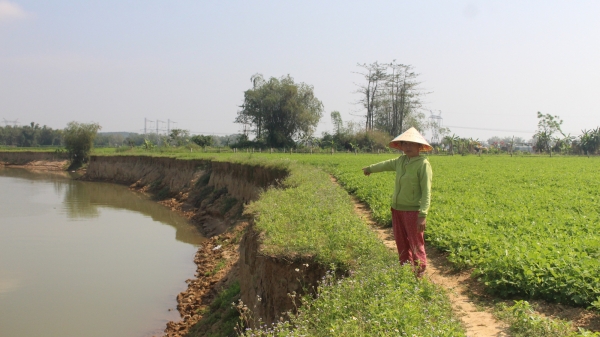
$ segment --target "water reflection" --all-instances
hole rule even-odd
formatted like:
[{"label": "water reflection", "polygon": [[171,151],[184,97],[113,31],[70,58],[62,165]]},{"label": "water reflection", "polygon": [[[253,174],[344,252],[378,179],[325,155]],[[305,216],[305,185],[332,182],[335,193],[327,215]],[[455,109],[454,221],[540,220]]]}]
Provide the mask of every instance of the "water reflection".
[{"label": "water reflection", "polygon": [[88,219],[99,217],[102,208],[123,209],[143,214],[150,217],[155,221],[174,227],[176,231],[176,240],[186,243],[197,245],[201,243],[204,239],[196,228],[190,225],[186,219],[178,214],[138,193],[134,193],[124,186],[107,183],[76,181],[78,174],[67,172],[39,172],[15,168],[0,168],[0,177],[7,177],[24,179],[32,183],[51,183],[57,196],[63,196],[63,203],[64,211],[68,218],[72,220]]},{"label": "water reflection", "polygon": [[102,337],[107,336],[148,336],[158,334],[168,321],[180,317],[176,309],[176,295],[187,287],[184,280],[193,277],[196,267],[193,260],[197,245],[203,241],[197,230],[183,218],[160,205],[119,185],[77,181],[65,172],[35,172],[13,168],[0,168],[0,337],[41,336],[51,337],[70,336]]}]

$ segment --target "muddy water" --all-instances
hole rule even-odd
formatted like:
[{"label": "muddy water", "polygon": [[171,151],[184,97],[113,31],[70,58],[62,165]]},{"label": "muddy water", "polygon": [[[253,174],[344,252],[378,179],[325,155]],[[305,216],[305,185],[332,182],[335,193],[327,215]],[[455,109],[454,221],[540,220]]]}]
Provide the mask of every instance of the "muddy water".
[{"label": "muddy water", "polygon": [[64,174],[50,173],[34,173],[21,169],[0,168],[0,337],[40,336],[113,336],[128,337],[159,335],[168,320],[178,319],[175,296],[186,288],[185,280],[193,277],[195,270],[193,259],[196,248],[203,240],[199,233],[182,218],[165,208],[130,191],[126,187],[111,184],[74,181]]}]

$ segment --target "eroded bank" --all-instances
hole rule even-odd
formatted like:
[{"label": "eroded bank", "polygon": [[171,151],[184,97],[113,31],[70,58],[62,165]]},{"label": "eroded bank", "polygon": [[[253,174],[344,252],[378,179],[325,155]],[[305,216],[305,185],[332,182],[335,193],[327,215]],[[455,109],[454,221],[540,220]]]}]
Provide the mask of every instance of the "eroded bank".
[{"label": "eroded bank", "polygon": [[[195,258],[198,268],[195,280],[187,280],[188,289],[178,296],[178,309],[183,319],[179,322],[170,322],[165,333],[169,336],[185,336],[189,329],[209,313],[208,306],[221,290],[228,287],[232,282],[239,282],[240,296],[245,305],[252,309],[254,320],[269,324],[279,319],[282,314],[295,308],[295,304],[288,294],[295,293],[299,296],[307,289],[311,289],[326,272],[326,268],[309,260],[290,260],[264,254],[261,249],[261,233],[254,228],[252,218],[243,215],[244,205],[258,199],[261,192],[269,188],[278,186],[289,173],[284,167],[266,167],[259,164],[227,162],[204,159],[179,159],[164,157],[126,156],[97,156],[91,158],[86,174],[81,178],[90,181],[105,181],[127,185],[131,188],[152,194],[163,204],[184,215],[204,233],[210,240],[200,248]],[[297,272],[301,267],[304,271],[301,275]]]}]

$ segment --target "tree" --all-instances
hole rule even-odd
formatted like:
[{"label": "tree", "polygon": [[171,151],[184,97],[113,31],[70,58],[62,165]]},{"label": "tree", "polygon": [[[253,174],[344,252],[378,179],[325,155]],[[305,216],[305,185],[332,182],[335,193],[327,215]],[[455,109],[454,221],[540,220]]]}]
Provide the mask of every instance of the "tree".
[{"label": "tree", "polygon": [[212,136],[208,135],[196,135],[191,138],[192,142],[193,142],[204,149],[206,146],[210,146],[213,144],[214,140]]},{"label": "tree", "polygon": [[178,129],[172,129],[170,132],[169,137],[170,143],[175,146],[182,146],[188,142],[189,140],[189,132],[188,130]]},{"label": "tree", "polygon": [[600,147],[600,126],[594,130],[582,130],[582,134],[579,139],[578,143],[579,147],[585,155],[594,154]]},{"label": "tree", "polygon": [[424,121],[425,115],[421,111],[422,104],[420,98],[424,93],[419,88],[420,82],[417,81],[418,74],[414,72],[412,66],[397,63],[395,60],[388,64],[380,64],[376,62],[369,65],[365,64],[358,64],[366,71],[356,72],[364,77],[366,84],[359,84],[357,92],[362,96],[357,103],[363,106],[366,111],[366,124],[365,128],[367,131],[378,130],[383,131],[394,137],[410,127],[414,127],[422,131],[426,126]]},{"label": "tree", "polygon": [[87,123],[69,122],[63,133],[65,147],[72,158],[72,164],[81,164],[89,159],[89,155],[93,147],[94,139],[101,127],[98,123],[93,123],[85,124]]},{"label": "tree", "polygon": [[378,103],[380,103],[380,97],[382,94],[382,87],[387,77],[386,69],[387,65],[380,65],[377,61],[371,64],[358,64],[359,67],[364,68],[364,72],[355,72],[358,74],[362,75],[366,81],[366,84],[362,84],[358,85],[359,89],[356,91],[362,96],[357,103],[361,104],[366,110],[366,119],[365,130],[369,131],[374,129],[375,112],[377,108]]},{"label": "tree", "polygon": [[537,113],[538,123],[538,130],[534,137],[535,137],[536,141],[536,147],[541,150],[544,150],[548,152],[552,155],[552,148],[557,139],[553,136],[557,131],[566,138],[568,136],[565,136],[561,129],[561,126],[563,122],[557,115],[553,116],[549,114],[545,114],[545,115],[538,111]]},{"label": "tree", "polygon": [[412,71],[412,66],[408,65],[398,64],[395,60],[390,64],[391,72],[386,82],[387,94],[389,96],[390,114],[388,121],[388,126],[390,135],[399,135],[405,128],[405,120],[418,109],[422,106],[419,97],[421,94],[418,89],[419,82],[415,81],[418,75]]},{"label": "tree", "polygon": [[279,79],[272,77],[267,81],[258,73],[252,77],[253,88],[244,92],[244,100],[235,122],[253,126],[256,139],[267,146],[276,147],[294,146],[296,140],[303,136],[312,136],[317,125],[322,116],[323,104],[314,96],[313,87],[303,83],[295,83],[291,76],[284,76]]},{"label": "tree", "polygon": [[340,134],[342,130],[343,126],[343,123],[340,112],[336,111],[332,111],[331,114],[331,119],[334,126],[335,135],[336,134]]}]

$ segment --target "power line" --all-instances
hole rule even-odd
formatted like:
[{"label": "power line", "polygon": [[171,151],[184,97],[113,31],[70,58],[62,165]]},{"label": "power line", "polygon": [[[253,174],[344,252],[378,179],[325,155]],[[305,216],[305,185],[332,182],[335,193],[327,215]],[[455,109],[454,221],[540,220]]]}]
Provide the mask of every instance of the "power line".
[{"label": "power line", "polygon": [[499,129],[479,128],[471,127],[451,126],[450,126],[444,126],[450,128],[469,129],[476,130],[489,131],[508,132],[525,133],[532,134],[536,132],[536,131],[513,130]]}]

